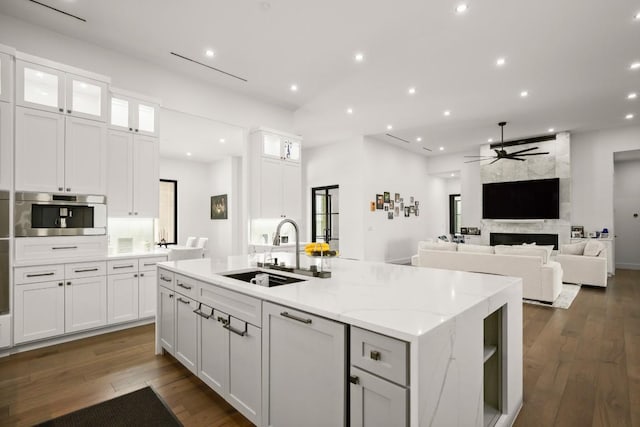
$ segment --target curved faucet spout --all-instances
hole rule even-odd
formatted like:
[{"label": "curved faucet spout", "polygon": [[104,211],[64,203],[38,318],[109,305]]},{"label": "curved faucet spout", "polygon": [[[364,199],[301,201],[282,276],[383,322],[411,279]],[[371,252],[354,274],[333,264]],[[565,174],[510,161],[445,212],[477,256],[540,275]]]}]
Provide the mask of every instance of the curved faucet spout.
[{"label": "curved faucet spout", "polygon": [[294,220],[288,218],[284,218],[277,226],[276,232],[274,236],[273,243],[274,246],[280,246],[280,232],[281,228],[285,223],[289,223],[293,226],[295,233],[295,239],[296,244],[295,248],[296,262],[296,269],[300,269],[299,233],[298,225]]}]

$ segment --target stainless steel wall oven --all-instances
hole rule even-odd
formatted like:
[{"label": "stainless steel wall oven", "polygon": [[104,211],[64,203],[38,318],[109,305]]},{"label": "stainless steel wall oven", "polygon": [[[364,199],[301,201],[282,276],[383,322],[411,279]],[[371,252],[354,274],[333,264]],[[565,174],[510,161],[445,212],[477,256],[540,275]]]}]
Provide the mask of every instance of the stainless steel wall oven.
[{"label": "stainless steel wall oven", "polygon": [[106,201],[105,196],[89,195],[71,195],[25,192],[15,192],[14,231],[15,237],[59,236],[94,235],[106,235],[107,220]]}]

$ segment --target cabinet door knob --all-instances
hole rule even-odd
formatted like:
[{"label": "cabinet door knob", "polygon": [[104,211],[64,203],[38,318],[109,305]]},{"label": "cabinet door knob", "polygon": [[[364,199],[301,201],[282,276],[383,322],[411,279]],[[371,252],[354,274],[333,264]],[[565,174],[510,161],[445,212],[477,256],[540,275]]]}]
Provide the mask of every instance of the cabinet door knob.
[{"label": "cabinet door knob", "polygon": [[63,286],[63,282],[59,282],[58,285],[59,286]]},{"label": "cabinet door knob", "polygon": [[373,360],[379,361],[381,358],[381,353],[378,351],[372,350],[370,353],[370,358]]},{"label": "cabinet door knob", "polygon": [[59,112],[64,112],[64,109],[63,108],[59,108]]},{"label": "cabinet door knob", "polygon": [[66,286],[70,286],[71,284],[71,283],[69,280],[66,284],[68,285]]},{"label": "cabinet door knob", "polygon": [[129,131],[133,131],[133,128],[131,127],[129,127]]},{"label": "cabinet door knob", "polygon": [[140,277],[144,277],[144,273],[140,273],[139,277],[140,275]]},{"label": "cabinet door knob", "polygon": [[133,277],[137,278],[138,276],[138,274],[134,274]]},{"label": "cabinet door knob", "polygon": [[72,112],[72,110],[68,109],[67,112],[69,114],[73,113]]},{"label": "cabinet door knob", "polygon": [[135,129],[135,132],[138,132],[139,130],[140,129]]},{"label": "cabinet door knob", "polygon": [[355,375],[350,375],[349,379],[350,383],[355,384],[359,384],[359,377]]},{"label": "cabinet door knob", "polygon": [[169,294],[169,298],[173,298],[175,296],[173,294]]},{"label": "cabinet door knob", "polygon": [[71,190],[71,188],[67,187],[66,190],[68,192],[72,191]]},{"label": "cabinet door knob", "polygon": [[138,212],[134,212],[134,215],[138,215]]},{"label": "cabinet door knob", "polygon": [[58,187],[58,191],[62,191],[65,189],[62,187]]},{"label": "cabinet door knob", "polygon": [[128,215],[132,215],[132,212],[129,212]]}]

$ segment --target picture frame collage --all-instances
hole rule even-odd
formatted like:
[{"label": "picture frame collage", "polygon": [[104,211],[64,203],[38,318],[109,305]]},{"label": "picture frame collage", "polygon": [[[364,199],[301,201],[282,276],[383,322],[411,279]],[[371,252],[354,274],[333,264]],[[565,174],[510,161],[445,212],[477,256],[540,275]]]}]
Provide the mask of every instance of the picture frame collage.
[{"label": "picture frame collage", "polygon": [[370,201],[370,211],[373,212],[382,211],[387,213],[387,217],[390,221],[397,217],[404,216],[404,217],[419,216],[419,201],[415,200],[414,196],[410,196],[409,203],[405,204],[404,198],[398,193],[394,193],[393,199],[390,192],[384,192],[381,194],[376,194],[375,201]]}]

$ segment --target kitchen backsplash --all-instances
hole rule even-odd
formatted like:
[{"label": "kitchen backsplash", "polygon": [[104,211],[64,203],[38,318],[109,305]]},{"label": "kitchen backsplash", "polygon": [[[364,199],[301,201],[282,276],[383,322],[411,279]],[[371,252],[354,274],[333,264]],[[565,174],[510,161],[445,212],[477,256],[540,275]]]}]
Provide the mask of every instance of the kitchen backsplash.
[{"label": "kitchen backsplash", "polygon": [[108,237],[109,253],[145,252],[154,249],[154,240],[153,236],[154,228],[154,220],[149,218],[132,219],[124,218],[108,218]]}]

